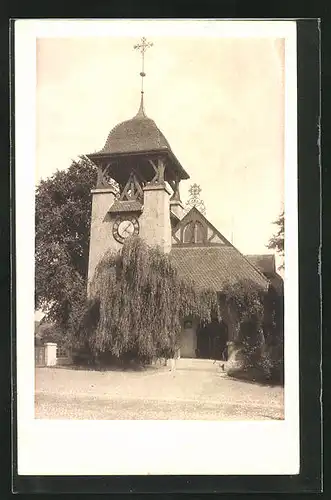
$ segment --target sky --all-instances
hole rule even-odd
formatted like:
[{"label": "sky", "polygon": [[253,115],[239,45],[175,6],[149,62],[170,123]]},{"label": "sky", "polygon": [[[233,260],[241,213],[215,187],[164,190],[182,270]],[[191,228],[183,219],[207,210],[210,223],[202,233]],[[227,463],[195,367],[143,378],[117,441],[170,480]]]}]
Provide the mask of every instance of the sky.
[{"label": "sky", "polygon": [[[272,223],[278,216],[283,207],[284,187],[284,40],[279,38],[241,38],[152,36],[147,39],[155,44],[145,54],[145,110],[148,117],[153,119],[168,140],[174,153],[190,176],[190,180],[182,181],[180,186],[182,201],[186,201],[190,184],[200,184],[208,220],[244,254],[270,253],[266,246],[276,228]],[[140,87],[141,55],[132,48],[140,39],[136,37],[105,36],[93,37],[80,38],[38,38],[37,43],[37,86],[36,93],[37,115],[37,157],[36,182],[53,174],[58,169],[66,169],[78,155],[91,153],[102,148],[109,132],[116,124],[135,116],[140,100]]]}]

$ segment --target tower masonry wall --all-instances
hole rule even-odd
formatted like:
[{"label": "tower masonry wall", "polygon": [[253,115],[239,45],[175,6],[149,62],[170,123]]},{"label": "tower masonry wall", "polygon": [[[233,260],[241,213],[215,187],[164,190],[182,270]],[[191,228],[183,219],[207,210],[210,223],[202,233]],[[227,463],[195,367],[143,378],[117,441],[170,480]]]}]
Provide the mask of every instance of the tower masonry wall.
[{"label": "tower masonry wall", "polygon": [[171,233],[170,208],[170,193],[165,184],[161,184],[157,185],[147,185],[144,189],[144,205],[143,212],[140,218],[140,236],[149,246],[159,246],[165,253],[169,253],[171,249],[171,242],[172,238]]},{"label": "tower masonry wall", "polygon": [[90,239],[89,256],[88,279],[89,284],[93,278],[96,267],[106,251],[111,250],[118,251],[122,246],[114,238],[112,232],[113,220],[108,212],[115,200],[115,192],[112,188],[92,189],[92,203],[91,226]]},{"label": "tower masonry wall", "polygon": [[177,216],[180,220],[184,217],[185,213],[184,208],[181,202],[179,201],[170,201],[170,206],[171,212]]}]

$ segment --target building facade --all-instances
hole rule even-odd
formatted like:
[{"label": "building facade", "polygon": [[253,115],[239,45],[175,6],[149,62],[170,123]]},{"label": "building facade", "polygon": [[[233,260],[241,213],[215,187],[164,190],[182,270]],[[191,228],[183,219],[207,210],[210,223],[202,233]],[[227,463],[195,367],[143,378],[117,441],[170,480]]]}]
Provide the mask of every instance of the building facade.
[{"label": "building facade", "polygon": [[[92,209],[88,277],[90,284],[97,265],[107,250],[119,251],[127,238],[138,235],[150,246],[159,246],[170,258],[181,277],[193,279],[198,287],[213,289],[220,293],[225,284],[232,284],[239,280],[249,280],[267,293],[271,285],[270,276],[277,274],[275,269],[268,269],[269,277],[257,261],[259,256],[243,256],[208,220],[195,206],[185,214],[180,195],[180,182],[189,178],[188,174],[175,156],[168,142],[153,120],[147,116],[144,107],[144,96],[142,91],[139,110],[134,117],[115,126],[110,132],[102,150],[86,156],[97,166],[98,172],[97,184],[92,192]],[[216,357],[216,352],[221,352],[228,340],[236,340],[237,333],[232,312],[228,310],[220,322],[215,320],[208,325],[201,325],[198,318],[187,318],[183,319],[180,353],[181,357]]]}]

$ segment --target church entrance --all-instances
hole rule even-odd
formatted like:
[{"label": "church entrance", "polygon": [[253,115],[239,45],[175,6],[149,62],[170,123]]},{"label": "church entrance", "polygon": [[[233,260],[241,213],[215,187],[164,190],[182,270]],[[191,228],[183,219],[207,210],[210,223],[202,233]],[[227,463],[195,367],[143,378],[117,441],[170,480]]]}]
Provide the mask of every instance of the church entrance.
[{"label": "church entrance", "polygon": [[226,347],[228,339],[228,329],[226,323],[221,320],[214,319],[209,323],[204,325],[200,324],[197,330],[197,358],[221,360],[227,358],[226,351]]}]

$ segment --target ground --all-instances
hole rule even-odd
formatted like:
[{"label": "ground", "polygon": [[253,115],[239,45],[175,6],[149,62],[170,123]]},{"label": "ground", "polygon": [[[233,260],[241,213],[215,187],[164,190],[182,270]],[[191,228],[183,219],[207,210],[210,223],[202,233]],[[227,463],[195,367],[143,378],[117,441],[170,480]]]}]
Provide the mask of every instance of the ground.
[{"label": "ground", "polygon": [[76,369],[61,367],[36,369],[36,403],[35,407],[36,418],[59,419],[103,419],[110,420],[117,419],[134,420],[138,419],[213,420],[267,420],[284,418],[283,399],[283,388],[278,386],[266,386],[232,379],[225,374],[218,365],[209,360],[182,360],[178,360],[176,371],[171,372],[168,367],[153,367],[140,371],[126,371],[110,370],[104,371]]}]

